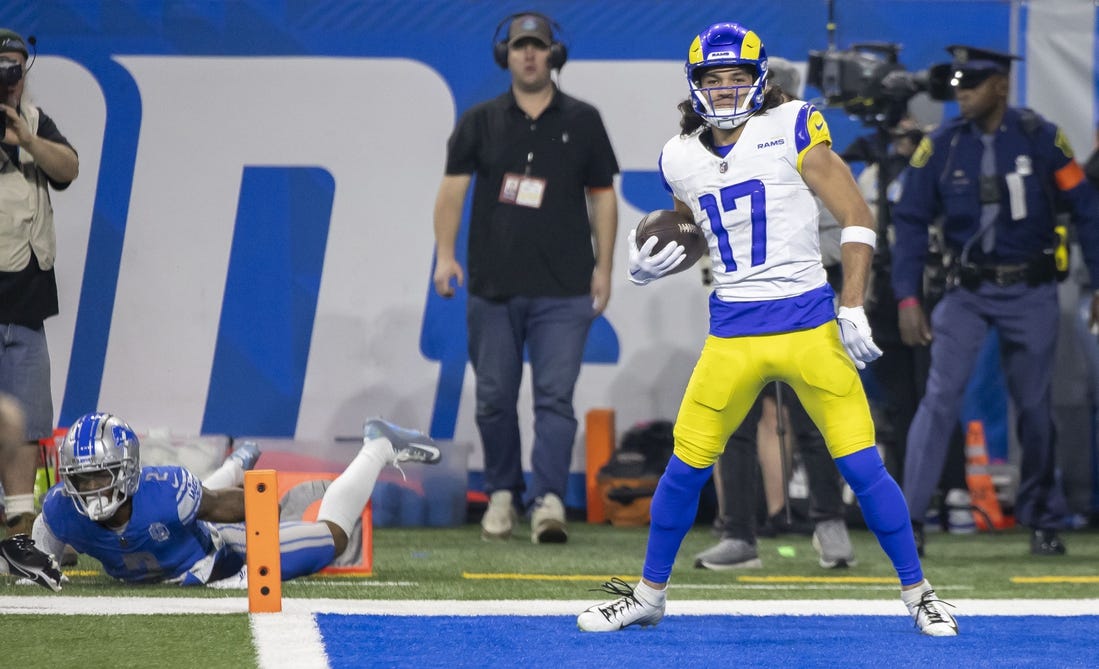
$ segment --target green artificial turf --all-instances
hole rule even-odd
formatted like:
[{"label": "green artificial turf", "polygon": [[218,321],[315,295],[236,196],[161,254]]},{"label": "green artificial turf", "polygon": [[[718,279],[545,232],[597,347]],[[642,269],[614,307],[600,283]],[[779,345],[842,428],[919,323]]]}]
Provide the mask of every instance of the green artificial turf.
[{"label": "green artificial turf", "polygon": [[[509,542],[482,542],[476,524],[455,528],[388,528],[375,530],[374,575],[368,578],[320,575],[283,584],[283,596],[384,599],[585,599],[601,596],[588,592],[609,575],[635,580],[640,574],[648,528],[626,528],[572,522],[568,545],[532,545],[523,525]],[[929,533],[923,570],[945,598],[1099,598],[1099,532],[1092,530],[1064,533],[1069,555],[1060,557],[1031,557],[1026,532],[1016,530],[993,534],[957,535]],[[788,535],[758,541],[764,568],[717,572],[693,568],[693,556],[717,541],[707,527],[699,525],[686,537],[672,576],[673,597],[685,599],[768,599],[895,598],[892,567],[871,534],[862,528],[850,530],[859,565],[850,569],[822,570],[808,536]],[[83,556],[64,592],[70,595],[128,595],[210,597],[243,596],[243,591],[167,586],[125,586],[103,576],[96,561]],[[1012,577],[1082,577],[1096,582],[1017,583]],[[46,593],[0,580],[0,595],[40,595]],[[809,578],[809,582],[785,582],[782,577]],[[872,582],[849,582],[866,578]]]}]

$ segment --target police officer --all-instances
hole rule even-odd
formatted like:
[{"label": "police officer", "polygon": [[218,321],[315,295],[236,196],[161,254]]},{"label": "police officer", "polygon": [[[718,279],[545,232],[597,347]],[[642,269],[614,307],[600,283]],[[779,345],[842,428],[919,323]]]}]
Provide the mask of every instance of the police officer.
[{"label": "police officer", "polygon": [[[950,46],[954,68],[953,83],[961,115],[923,140],[913,156],[901,199],[894,210],[895,242],[893,283],[902,338],[910,345],[931,345],[931,369],[925,394],[909,432],[905,467],[904,492],[913,518],[922,519],[941,471],[949,434],[959,415],[963,393],[989,326],[997,328],[1007,384],[1018,413],[1018,437],[1022,447],[1021,478],[1015,509],[1017,522],[1031,528],[1031,553],[1037,555],[1063,555],[1066,550],[1056,531],[1065,512],[1063,499],[1054,494],[1054,431],[1051,412],[1051,380],[1059,316],[1053,256],[1055,203],[1067,204],[1077,225],[1085,260],[1094,277],[1099,271],[1099,195],[1087,182],[1061,130],[1028,109],[1008,107],[1010,66],[1016,56],[965,46]],[[929,224],[940,215],[943,219],[943,235],[950,266],[948,273],[949,290],[934,309],[930,327],[917,294],[927,253]],[[1099,307],[1098,298],[1092,302],[1092,322]]]}]

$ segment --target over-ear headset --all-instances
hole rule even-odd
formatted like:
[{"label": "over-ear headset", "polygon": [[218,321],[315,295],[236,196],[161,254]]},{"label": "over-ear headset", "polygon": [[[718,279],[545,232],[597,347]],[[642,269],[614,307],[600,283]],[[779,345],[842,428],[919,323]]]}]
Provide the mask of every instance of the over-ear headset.
[{"label": "over-ear headset", "polygon": [[511,22],[520,17],[529,15],[542,19],[551,27],[551,41],[548,62],[549,68],[560,70],[566,62],[568,58],[567,46],[561,41],[560,37],[562,30],[559,24],[547,15],[534,11],[525,11],[509,15],[499,22],[494,32],[493,39],[493,54],[494,60],[503,70],[508,68],[508,39],[507,34],[501,35],[501,30],[505,25],[510,28]]}]

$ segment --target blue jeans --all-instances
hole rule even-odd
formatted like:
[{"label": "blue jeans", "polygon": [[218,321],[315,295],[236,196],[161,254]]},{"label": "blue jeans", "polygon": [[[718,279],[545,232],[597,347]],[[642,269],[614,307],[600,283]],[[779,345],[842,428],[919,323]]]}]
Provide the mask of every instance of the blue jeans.
[{"label": "blue jeans", "polygon": [[18,401],[25,413],[26,427],[26,441],[31,442],[50,437],[53,431],[53,412],[49,356],[44,327],[34,329],[14,324],[0,324],[0,391],[11,395]]},{"label": "blue jeans", "polygon": [[594,315],[591,297],[537,298],[516,297],[497,302],[470,295],[467,308],[470,359],[476,376],[476,420],[484,448],[486,493],[510,489],[518,498],[525,489],[522,467],[517,402],[522,377],[525,347],[531,364],[534,412],[534,442],[532,450],[532,500],[551,492],[564,499],[577,427],[572,401],[574,388],[579,373],[586,340]]}]

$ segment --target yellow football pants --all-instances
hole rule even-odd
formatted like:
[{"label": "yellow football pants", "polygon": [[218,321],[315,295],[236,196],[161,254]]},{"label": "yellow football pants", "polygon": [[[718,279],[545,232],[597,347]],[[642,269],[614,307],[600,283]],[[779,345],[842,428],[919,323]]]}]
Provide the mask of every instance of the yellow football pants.
[{"label": "yellow football pants", "polygon": [[692,467],[704,468],[713,464],[723,451],[730,436],[741,423],[762,389],[769,381],[783,381],[791,387],[822,434],[834,460],[875,444],[874,428],[864,390],[855,367],[840,341],[837,322],[833,320],[814,329],[771,335],[724,338],[709,335],[686,389],[674,428],[675,454]]}]

